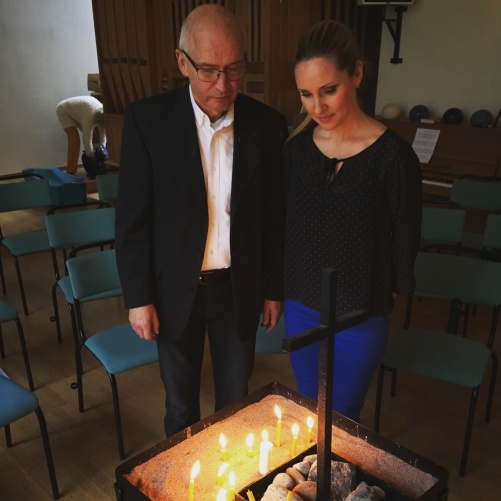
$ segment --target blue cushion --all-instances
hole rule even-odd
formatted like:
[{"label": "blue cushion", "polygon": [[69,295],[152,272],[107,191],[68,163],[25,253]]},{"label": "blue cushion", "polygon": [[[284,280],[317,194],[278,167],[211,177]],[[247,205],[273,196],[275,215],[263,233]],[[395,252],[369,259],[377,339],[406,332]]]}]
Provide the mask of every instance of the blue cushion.
[{"label": "blue cushion", "polygon": [[[70,277],[66,276],[59,280],[58,284],[68,304],[74,304],[73,291],[71,285]],[[88,302],[100,299],[122,296],[123,293],[121,288],[119,289],[115,289],[98,294],[95,294],[84,298],[80,298],[80,302]]]},{"label": "blue cushion", "polygon": [[402,330],[390,338],[383,360],[383,364],[388,367],[400,369],[473,388],[479,386],[482,382],[488,361],[491,355],[491,350],[478,342],[460,336],[442,332],[418,329]]},{"label": "blue cushion", "polygon": [[29,232],[8,236],[3,239],[2,244],[10,251],[12,255],[17,257],[20,256],[32,254],[49,251],[50,247],[46,230],[40,230],[38,231]]},{"label": "blue cushion", "polygon": [[5,426],[33,412],[38,408],[39,404],[37,397],[28,390],[8,378],[4,376],[0,375],[0,427]]},{"label": "blue cushion", "polygon": [[18,312],[17,311],[13,306],[6,302],[2,300],[0,300],[0,323],[2,323],[15,320],[18,316]]},{"label": "blue cushion", "polygon": [[96,334],[87,339],[85,345],[103,365],[109,374],[117,374],[154,362],[158,360],[158,356],[156,343],[147,341],[141,338],[137,335],[129,324],[123,324],[106,330]]}]

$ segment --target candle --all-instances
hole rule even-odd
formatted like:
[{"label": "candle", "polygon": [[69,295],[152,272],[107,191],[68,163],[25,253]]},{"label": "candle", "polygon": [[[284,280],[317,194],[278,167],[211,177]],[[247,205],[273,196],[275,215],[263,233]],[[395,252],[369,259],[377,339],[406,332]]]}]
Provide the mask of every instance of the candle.
[{"label": "candle", "polygon": [[288,492],[287,496],[286,501],[292,501],[293,499],[293,493],[292,491],[288,491]]},{"label": "candle", "polygon": [[233,471],[229,473],[229,485],[228,500],[230,501],[234,501],[235,493],[235,481],[236,481],[235,477],[235,473]]},{"label": "candle", "polygon": [[226,489],[222,488],[221,488],[218,493],[217,496],[216,501],[227,501],[227,493]]},{"label": "candle", "polygon": [[299,427],[297,423],[295,423],[292,427],[293,440],[292,443],[292,456],[295,456],[296,454],[296,448],[298,435],[299,431]]},{"label": "candle", "polygon": [[280,408],[276,405],[275,406],[275,413],[277,417],[276,441],[276,446],[280,448],[281,440],[281,422],[282,424],[281,417],[281,412]]},{"label": "candle", "polygon": [[254,456],[253,446],[254,442],[254,436],[251,432],[247,437],[246,439],[247,451],[247,456],[251,458]]},{"label": "candle", "polygon": [[200,462],[198,459],[194,464],[191,471],[189,487],[189,501],[194,501],[194,482],[196,477],[200,471]]},{"label": "candle", "polygon": [[312,430],[314,422],[313,423],[313,419],[310,415],[307,419],[307,425],[308,429],[307,438],[307,443],[309,444],[311,441]]},{"label": "candle", "polygon": [[263,475],[269,473],[269,461],[270,451],[272,447],[272,443],[268,439],[268,432],[265,430],[263,430],[262,435],[262,440],[260,444],[260,451],[259,466],[258,471]]},{"label": "candle", "polygon": [[221,464],[218,470],[217,477],[217,485],[220,486],[224,483],[223,482],[222,477],[226,470],[229,466],[229,463],[225,463]]},{"label": "candle", "polygon": [[226,445],[227,441],[226,438],[222,432],[220,435],[220,437],[221,455],[222,461],[226,462],[227,460]]},{"label": "candle", "polygon": [[255,497],[254,496],[252,491],[248,489],[247,494],[248,501],[256,501]]}]

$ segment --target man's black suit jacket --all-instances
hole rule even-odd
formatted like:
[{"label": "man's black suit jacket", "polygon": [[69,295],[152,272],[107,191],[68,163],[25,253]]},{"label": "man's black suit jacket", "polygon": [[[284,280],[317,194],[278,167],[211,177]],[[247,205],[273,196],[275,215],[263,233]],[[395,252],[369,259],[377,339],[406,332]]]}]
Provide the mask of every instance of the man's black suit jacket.
[{"label": "man's black suit jacket", "polygon": [[[126,108],[123,128],[116,221],[116,254],[126,307],[133,308],[154,303],[159,314],[160,334],[176,339],[182,336],[190,314],[198,284],[208,229],[207,195],[193,109],[188,86],[134,102]],[[244,340],[254,335],[264,299],[283,300],[284,192],[282,178],[281,152],[287,133],[286,121],[282,115],[252,98],[240,94],[235,102],[234,125],[234,153],[231,200],[231,224],[230,235],[232,283],[239,335]]]}]

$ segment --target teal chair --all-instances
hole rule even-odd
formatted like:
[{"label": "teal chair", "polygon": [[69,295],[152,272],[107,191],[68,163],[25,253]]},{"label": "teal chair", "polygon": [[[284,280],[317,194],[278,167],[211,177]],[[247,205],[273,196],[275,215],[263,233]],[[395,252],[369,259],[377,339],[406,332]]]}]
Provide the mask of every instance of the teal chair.
[{"label": "teal chair", "polygon": [[280,354],[286,354],[282,349],[282,341],[285,336],[284,320],[282,315],[278,323],[270,332],[266,332],[265,328],[261,326],[262,320],[262,316],[260,319],[259,326],[257,330],[255,352],[257,353]]},{"label": "teal chair", "polygon": [[36,415],[39,423],[47,464],[53,496],[55,500],[59,499],[59,492],[49,439],[45,418],[39,404],[38,398],[32,393],[13,381],[6,377],[0,375],[0,427],[4,427],[7,448],[12,447],[12,441],[10,424],[34,412]]},{"label": "teal chair", "polygon": [[103,206],[108,206],[113,205],[117,198],[118,186],[118,172],[113,174],[114,173],[101,174],[96,176],[96,181],[98,196],[99,200]]},{"label": "teal chair", "polygon": [[[374,431],[380,432],[380,424],[381,406],[385,371],[391,371],[402,370],[423,376],[464,386],[471,389],[471,394],[459,471],[460,477],[465,474],[479,391],[487,370],[489,358],[492,362],[485,417],[486,424],[490,421],[496,378],[498,362],[495,353],[487,347],[479,343],[464,337],[441,331],[414,329],[407,329],[399,332],[390,338],[379,372],[377,387],[374,427]],[[395,380],[392,379],[391,396],[396,394]],[[451,412],[460,412],[455,410]]]},{"label": "teal chair", "polygon": [[482,242],[482,253],[484,258],[497,261],[501,261],[501,214],[488,214]]},{"label": "teal chair", "polygon": [[[495,213],[501,210],[501,180],[498,178],[493,178],[477,176],[465,176],[465,177],[453,180],[450,197],[451,201],[458,204],[461,208],[485,212],[486,214]],[[482,246],[483,233],[464,232],[462,240],[464,250],[480,251]]]},{"label": "teal chair", "polygon": [[0,358],[5,359],[5,352],[3,340],[2,324],[9,322],[14,322],[16,326],[18,334],[22,353],[26,371],[29,389],[34,392],[34,383],[33,381],[31,367],[29,359],[28,352],[25,340],[24,331],[16,309],[6,301],[0,300]]},{"label": "teal chair", "polygon": [[423,207],[421,225],[421,250],[438,249],[436,250],[447,249],[455,251],[459,251],[462,244],[465,216],[465,210],[459,209],[440,207]]},{"label": "teal chair", "polygon": [[[416,284],[414,295],[431,299],[450,301],[451,306],[446,330],[427,330],[410,327],[411,311],[413,303],[412,296],[409,297],[407,312],[403,329],[389,339],[379,372],[374,423],[374,430],[379,432],[384,373],[388,370],[392,372],[391,395],[395,396],[397,370],[402,370],[471,388],[471,395],[459,472],[462,477],[465,473],[479,389],[486,375],[489,359],[492,360],[485,421],[489,423],[498,364],[496,355],[492,350],[501,302],[501,263],[486,261],[477,258],[424,252],[419,252],[414,269]],[[493,308],[493,313],[487,346],[457,334],[461,308],[464,304],[485,305]]]},{"label": "teal chair", "polygon": [[77,383],[79,406],[80,413],[84,411],[83,392],[83,370],[80,351],[83,347],[87,348],[106,370],[111,384],[119,453],[120,459],[125,459],[125,454],[116,375],[132,370],[157,361],[158,357],[156,344],[139,338],[128,323],[116,326],[94,334],[88,337],[84,329],[82,318],[81,300],[92,298],[96,300],[107,294],[113,294],[121,287],[117,269],[115,253],[113,249],[95,253],[78,255],[78,248],[70,253],[67,265],[75,302],[76,319],[79,336],[79,343],[77,349]]},{"label": "teal chair", "polygon": [[[92,208],[84,210],[65,211],[46,215],[45,221],[52,259],[55,279],[52,288],[52,295],[54,315],[50,320],[55,322],[58,341],[62,341],[57,290],[61,291],[69,307],[74,337],[76,340],[76,329],[74,309],[74,300],[70,280],[65,266],[64,271],[60,270],[58,255],[62,252],[66,263],[67,252],[75,247],[87,244],[105,243],[111,245],[115,237],[115,208]],[[95,248],[100,251],[101,244]]]},{"label": "teal chair", "polygon": [[[449,316],[445,330],[455,334],[459,332],[461,317],[468,318],[464,313],[465,306],[483,306],[492,310],[492,316],[486,345],[491,349],[493,346],[501,308],[501,263],[471,257],[425,252],[418,252],[414,268],[416,284],[413,296],[409,296],[404,324],[404,328],[409,327],[412,313],[413,298],[426,298],[436,300],[444,300],[450,303]],[[466,325],[463,325],[463,335],[466,335]]]},{"label": "teal chair", "polygon": [[[0,213],[10,212],[52,206],[52,200],[48,180],[35,178],[27,183],[24,179],[28,176],[16,175],[1,177],[0,188]],[[50,251],[47,234],[44,227],[34,231],[21,232],[4,236],[0,226],[0,244],[6,248],[13,257],[18,280],[24,313],[28,315],[28,309],[19,259],[24,256]],[[0,271],[2,275],[2,287],[5,294],[5,282],[3,274],[3,269],[0,265]]]}]

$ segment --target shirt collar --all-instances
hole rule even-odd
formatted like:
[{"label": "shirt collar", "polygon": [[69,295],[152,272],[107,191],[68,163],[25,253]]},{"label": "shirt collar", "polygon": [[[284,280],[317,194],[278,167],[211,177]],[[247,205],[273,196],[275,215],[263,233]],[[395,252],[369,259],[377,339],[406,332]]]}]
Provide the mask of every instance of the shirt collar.
[{"label": "shirt collar", "polygon": [[191,86],[190,84],[189,89],[190,97],[195,116],[195,119],[198,127],[211,127],[215,131],[222,129],[229,126],[233,123],[234,119],[234,103],[232,103],[230,107],[227,111],[222,117],[212,124],[211,123],[209,118],[205,112],[200,108],[194,99],[192,92]]}]

